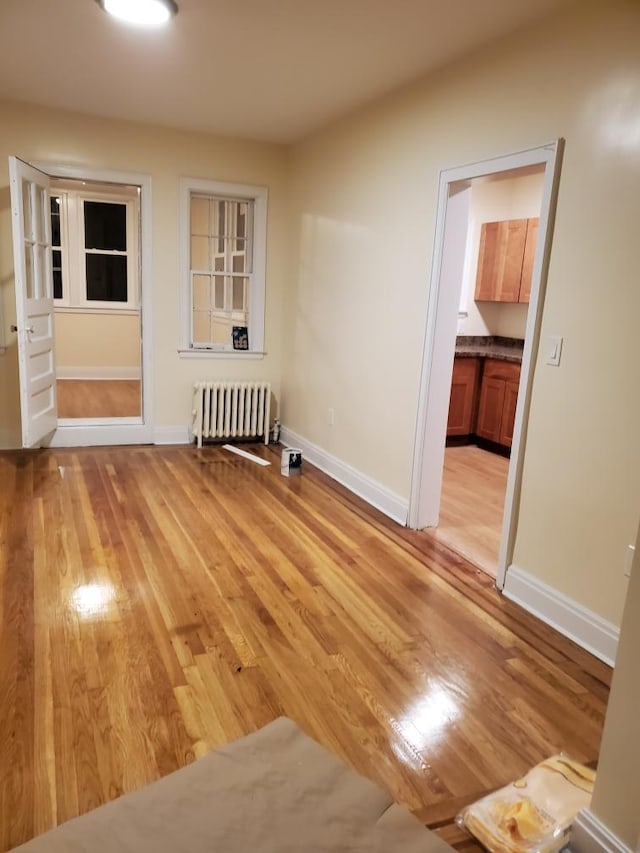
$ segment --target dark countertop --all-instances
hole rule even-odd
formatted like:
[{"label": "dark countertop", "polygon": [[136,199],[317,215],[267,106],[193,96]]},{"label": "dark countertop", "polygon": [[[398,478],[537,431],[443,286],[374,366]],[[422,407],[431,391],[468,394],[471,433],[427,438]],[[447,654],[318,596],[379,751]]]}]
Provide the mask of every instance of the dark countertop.
[{"label": "dark countertop", "polygon": [[520,339],[497,336],[458,336],[456,340],[455,357],[485,357],[520,364],[522,361],[524,341]]}]

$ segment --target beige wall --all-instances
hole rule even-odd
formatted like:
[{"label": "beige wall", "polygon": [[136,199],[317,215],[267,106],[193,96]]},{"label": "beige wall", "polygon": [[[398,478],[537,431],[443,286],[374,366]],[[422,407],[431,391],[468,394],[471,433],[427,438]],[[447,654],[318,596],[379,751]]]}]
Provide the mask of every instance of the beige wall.
[{"label": "beige wall", "polygon": [[591,809],[608,828],[632,850],[637,850],[640,839],[640,668],[638,664],[638,652],[640,648],[640,534],[636,543],[635,559],[624,612],[618,652],[606,718],[598,765],[598,771]]},{"label": "beige wall", "polygon": [[[71,166],[137,172],[152,176],[152,240],[154,382],[156,427],[186,425],[190,422],[192,381],[203,378],[263,378],[273,383],[275,397],[279,400],[282,351],[282,307],[286,255],[286,185],[287,151],[285,147],[100,119],[0,101],[0,284],[5,304],[5,325],[15,322],[7,158],[11,153],[30,161],[48,161]],[[265,343],[267,354],[262,360],[243,361],[238,359],[187,360],[178,358],[180,327],[178,232],[179,177],[195,177],[268,186],[269,190],[267,253],[267,289]],[[5,356],[0,356],[0,446],[20,446],[19,398],[17,392],[17,360],[14,341]]]},{"label": "beige wall", "polygon": [[[586,607],[619,625],[626,588],[623,566],[625,548],[635,534],[640,504],[640,459],[637,440],[640,374],[635,331],[640,310],[639,180],[640,160],[640,8],[634,3],[585,0],[539,26],[501,42],[332,126],[296,147],[292,165],[293,280],[287,299],[287,341],[283,386],[284,424],[401,496],[408,499],[439,175],[442,169],[539,145],[561,136],[567,139],[542,333],[564,335],[562,367],[546,367],[541,351],[536,363],[515,563]],[[335,426],[328,426],[327,408],[335,409]]]},{"label": "beige wall", "polygon": [[544,175],[542,171],[535,174],[529,174],[521,177],[487,181],[477,180],[472,183],[468,242],[469,262],[466,279],[463,283],[463,302],[461,306],[469,315],[458,322],[458,333],[462,335],[499,335],[525,339],[528,305],[484,302],[476,302],[474,298],[482,223],[486,222],[535,217],[540,216]]},{"label": "beige wall", "polygon": [[57,371],[67,368],[87,368],[89,374],[91,368],[123,368],[140,369],[140,318],[138,314],[133,315],[110,313],[86,313],[75,310],[72,312],[55,312],[55,354]]}]

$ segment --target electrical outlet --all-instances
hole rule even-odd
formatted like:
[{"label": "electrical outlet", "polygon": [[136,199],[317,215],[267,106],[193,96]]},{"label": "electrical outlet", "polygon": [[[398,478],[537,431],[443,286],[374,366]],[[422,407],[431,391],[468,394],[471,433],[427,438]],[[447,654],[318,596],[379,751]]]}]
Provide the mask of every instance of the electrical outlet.
[{"label": "electrical outlet", "polygon": [[334,424],[334,408],[330,407],[327,412],[327,421],[329,426],[333,426]]},{"label": "electrical outlet", "polygon": [[628,545],[626,554],[625,558],[624,571],[625,576],[630,577],[631,575],[632,567],[635,554],[635,545]]}]

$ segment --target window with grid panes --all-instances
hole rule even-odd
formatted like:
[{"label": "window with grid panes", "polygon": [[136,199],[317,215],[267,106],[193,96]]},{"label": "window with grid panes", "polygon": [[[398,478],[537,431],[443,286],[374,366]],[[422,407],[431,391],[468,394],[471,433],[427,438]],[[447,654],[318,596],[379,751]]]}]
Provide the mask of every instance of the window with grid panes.
[{"label": "window with grid panes", "polygon": [[233,329],[247,328],[252,266],[253,201],[215,197],[193,193],[190,200],[192,305],[192,343],[194,347],[214,347],[233,348]]},{"label": "window with grid panes", "polygon": [[54,304],[58,310],[96,310],[105,313],[136,310],[138,306],[137,236],[139,188],[132,186],[115,187],[70,179],[60,179],[52,182],[51,200],[52,266]]},{"label": "window with grid panes", "polygon": [[266,222],[266,189],[198,180],[184,179],[182,183],[184,195],[183,210],[188,222],[186,230],[188,263],[188,326],[185,330],[186,351],[208,352],[247,351],[260,354],[263,349]]}]

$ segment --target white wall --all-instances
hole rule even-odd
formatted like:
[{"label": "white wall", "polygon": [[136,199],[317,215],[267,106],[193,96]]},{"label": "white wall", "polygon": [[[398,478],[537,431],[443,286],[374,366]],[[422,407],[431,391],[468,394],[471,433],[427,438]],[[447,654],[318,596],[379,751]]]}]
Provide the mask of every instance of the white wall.
[{"label": "white wall", "polygon": [[[281,308],[284,296],[287,235],[286,196],[287,149],[283,146],[222,138],[207,134],[186,132],[109,120],[0,101],[0,286],[5,309],[4,326],[15,322],[15,313],[8,169],[8,156],[12,153],[28,161],[52,162],[70,166],[141,173],[152,176],[152,231],[153,325],[155,392],[155,427],[184,426],[190,422],[192,385],[195,380],[210,378],[263,379],[272,382],[275,398],[279,400],[283,333]],[[187,360],[179,358],[181,271],[179,267],[179,179],[184,176],[268,186],[269,192],[267,249],[266,356],[260,360],[227,359]],[[21,444],[16,344],[12,337],[6,354],[0,357],[0,447],[17,447]]]},{"label": "white wall", "polygon": [[470,259],[463,287],[463,299],[460,306],[469,316],[458,321],[458,335],[498,335],[524,339],[528,305],[484,302],[476,302],[474,298],[482,223],[487,222],[538,217],[541,207],[544,171],[538,172],[518,177],[479,179],[473,181],[471,189],[471,210],[468,234],[468,250]]},{"label": "white wall", "polygon": [[[301,436],[404,499],[408,499],[440,170],[567,138],[541,335],[564,335],[561,367],[546,367],[542,351],[537,355],[515,550],[516,565],[607,619],[619,625],[626,588],[623,567],[625,546],[634,539],[640,504],[640,456],[637,439],[640,373],[635,331],[640,310],[638,222],[640,218],[640,6],[623,0],[590,0],[573,4],[544,23],[498,43],[339,122],[295,147],[292,168],[292,282],[288,293],[283,384],[283,422]],[[327,408],[335,410],[335,426],[328,425]]]}]

